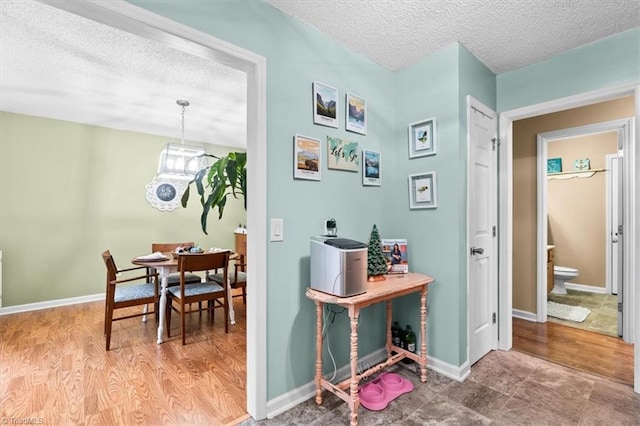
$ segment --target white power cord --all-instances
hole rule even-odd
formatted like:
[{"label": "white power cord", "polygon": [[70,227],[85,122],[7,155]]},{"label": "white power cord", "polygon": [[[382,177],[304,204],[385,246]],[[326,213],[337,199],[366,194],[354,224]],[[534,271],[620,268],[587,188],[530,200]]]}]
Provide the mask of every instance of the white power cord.
[{"label": "white power cord", "polygon": [[327,324],[327,318],[326,311],[330,309],[326,303],[323,307],[323,327],[322,334],[323,338],[326,335],[327,350],[333,365],[333,376],[327,381],[331,382],[334,380],[337,374],[337,368],[335,360],[330,348],[330,342]]}]

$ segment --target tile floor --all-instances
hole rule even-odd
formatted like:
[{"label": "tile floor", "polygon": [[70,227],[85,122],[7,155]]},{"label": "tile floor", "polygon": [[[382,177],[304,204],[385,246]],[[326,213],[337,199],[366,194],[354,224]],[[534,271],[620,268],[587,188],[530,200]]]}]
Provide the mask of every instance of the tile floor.
[{"label": "tile floor", "polygon": [[617,295],[612,295],[600,294],[567,289],[568,295],[561,295],[548,293],[548,300],[558,303],[574,306],[582,306],[592,311],[582,323],[551,317],[547,320],[569,326],[605,334],[617,337]]},{"label": "tile floor", "polygon": [[[413,368],[398,364],[387,370],[396,372],[415,383],[415,389],[391,402],[387,408],[381,411],[369,411],[363,407],[359,407],[359,425],[489,425],[635,425],[640,425],[640,395],[634,393],[632,387],[609,381],[517,352],[493,351],[472,367],[470,377],[462,384],[429,369],[427,383],[421,384]],[[261,425],[322,425],[326,426],[349,425],[350,418],[347,404],[325,390],[323,406],[317,406],[313,398],[271,419],[257,422],[250,420],[243,422],[242,426]]]}]

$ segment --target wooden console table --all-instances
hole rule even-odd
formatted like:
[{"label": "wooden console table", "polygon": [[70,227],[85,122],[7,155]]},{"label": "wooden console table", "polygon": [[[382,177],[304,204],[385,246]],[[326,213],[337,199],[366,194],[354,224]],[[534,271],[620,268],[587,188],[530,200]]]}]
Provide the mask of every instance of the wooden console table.
[{"label": "wooden console table", "polygon": [[[409,358],[417,362],[420,366],[420,380],[424,383],[427,379],[426,313],[427,285],[435,280],[427,275],[413,273],[400,275],[387,275],[385,281],[373,282],[368,282],[366,293],[349,297],[337,297],[310,288],[306,289],[306,296],[315,301],[317,318],[316,325],[316,371],[315,375],[316,391],[316,403],[321,406],[323,388],[328,390],[349,404],[351,414],[351,426],[357,426],[359,399],[358,392],[360,379],[365,378],[384,368],[392,365],[405,358]],[[351,327],[350,344],[350,357],[351,377],[335,385],[323,378],[322,371],[322,333],[323,307],[325,303],[334,304],[348,309]],[[386,302],[387,319],[386,324],[386,343],[387,359],[358,375],[358,335],[357,331],[359,314],[361,309],[380,302]],[[420,334],[421,342],[419,355],[412,353],[393,345],[391,332],[392,320],[392,299],[416,292],[420,292]]]}]

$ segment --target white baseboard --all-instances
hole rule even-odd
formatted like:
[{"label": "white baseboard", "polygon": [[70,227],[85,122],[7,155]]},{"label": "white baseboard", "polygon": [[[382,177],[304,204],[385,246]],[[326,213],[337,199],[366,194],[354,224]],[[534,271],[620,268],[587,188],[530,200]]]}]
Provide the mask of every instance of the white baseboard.
[{"label": "white baseboard", "polygon": [[512,309],[512,316],[516,318],[533,322],[537,322],[537,317],[535,313],[533,313],[516,309]]},{"label": "white baseboard", "polygon": [[607,294],[607,291],[605,287],[599,287],[574,283],[565,282],[565,286],[568,290],[569,289],[586,292],[601,294]]},{"label": "white baseboard", "polygon": [[49,301],[26,304],[0,308],[0,316],[5,315],[33,311],[51,308],[71,305],[96,301],[105,300],[105,293],[97,294],[70,298],[53,300]]},{"label": "white baseboard", "polygon": [[[313,397],[316,392],[315,382],[311,381],[301,386],[275,398],[267,402],[267,418],[271,419],[280,414]],[[461,382],[465,380],[470,374],[470,367],[467,361],[460,367],[454,366],[436,358],[428,357],[427,364],[428,368],[454,380]],[[359,363],[365,367],[371,366],[380,363],[386,359],[386,348],[381,348],[366,356],[359,358]],[[347,379],[350,375],[350,365],[348,364],[337,370],[335,383]]]}]

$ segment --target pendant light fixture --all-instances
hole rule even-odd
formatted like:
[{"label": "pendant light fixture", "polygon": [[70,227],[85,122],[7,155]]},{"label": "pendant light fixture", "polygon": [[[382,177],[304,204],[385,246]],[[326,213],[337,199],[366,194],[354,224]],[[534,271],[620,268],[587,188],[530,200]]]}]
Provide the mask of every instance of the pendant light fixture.
[{"label": "pendant light fixture", "polygon": [[185,109],[191,104],[186,100],[177,100],[176,102],[181,108],[181,144],[175,144],[169,143],[161,153],[158,167],[157,176],[163,178],[169,178],[187,180],[191,180],[200,169],[206,167],[206,160],[203,156],[205,152],[204,148],[185,145]]}]

